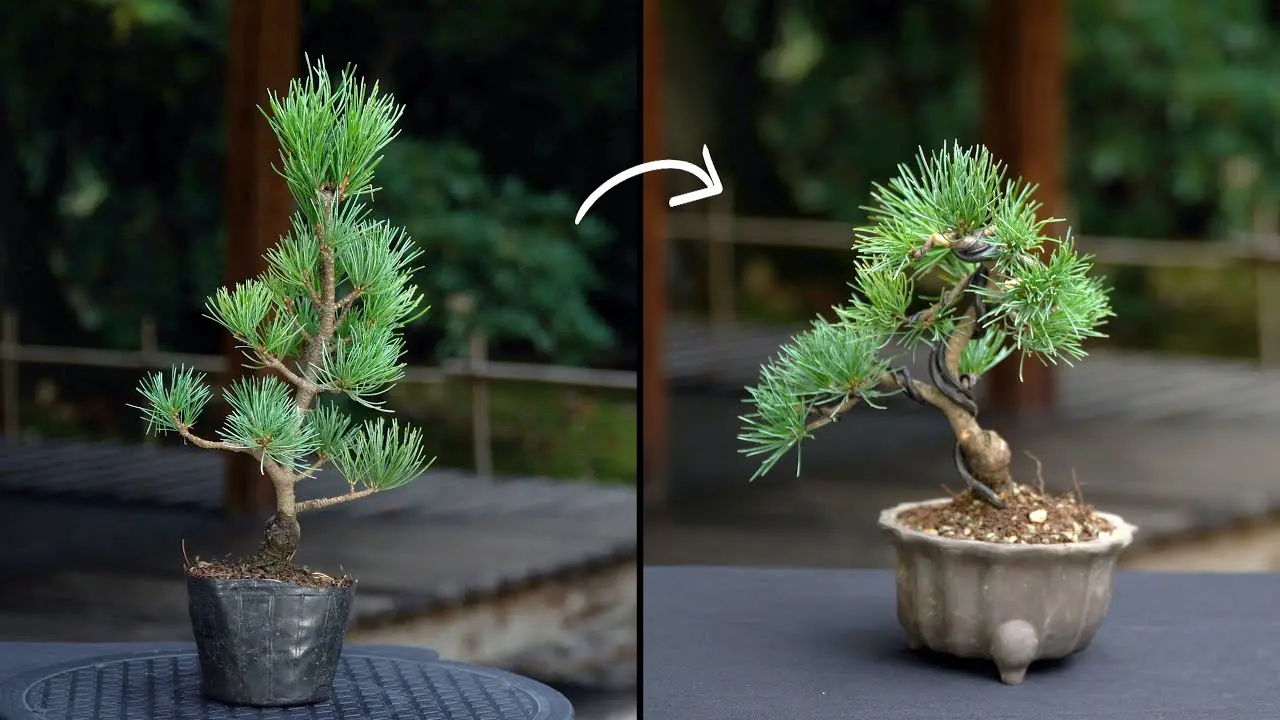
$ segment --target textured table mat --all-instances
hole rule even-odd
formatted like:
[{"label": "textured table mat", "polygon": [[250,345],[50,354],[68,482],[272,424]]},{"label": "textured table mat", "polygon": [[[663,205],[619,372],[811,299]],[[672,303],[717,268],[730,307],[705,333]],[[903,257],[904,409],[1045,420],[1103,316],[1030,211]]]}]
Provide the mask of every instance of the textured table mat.
[{"label": "textured table mat", "polygon": [[439,660],[432,652],[419,649],[353,646],[345,648],[330,701],[310,706],[290,708],[234,708],[204,700],[199,693],[199,668],[191,645],[131,647],[121,654],[83,653],[94,646],[18,644],[0,644],[0,718],[7,720],[87,720],[98,718],[117,720],[187,720],[256,718],[330,720],[570,720],[573,711],[562,695],[543,685],[509,673]]},{"label": "textured table mat", "polygon": [[1174,720],[1274,720],[1280,717],[1280,576],[1264,575],[1120,573],[1108,618],[1090,647],[1065,661],[1034,663],[1022,686],[1001,685],[993,664],[909,651],[895,615],[893,575],[888,571],[770,570],[705,567],[650,567],[643,570],[642,716],[647,720],[1119,720],[1131,718]]}]

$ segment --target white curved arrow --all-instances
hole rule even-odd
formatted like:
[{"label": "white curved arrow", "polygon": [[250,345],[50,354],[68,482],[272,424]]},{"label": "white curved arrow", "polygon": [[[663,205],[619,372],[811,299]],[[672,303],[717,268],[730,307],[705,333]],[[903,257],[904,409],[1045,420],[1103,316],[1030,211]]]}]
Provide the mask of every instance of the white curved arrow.
[{"label": "white curved arrow", "polygon": [[691,173],[701,181],[707,188],[671,197],[669,204],[670,208],[717,195],[723,192],[723,187],[707,148],[704,144],[702,154],[707,167],[706,171],[691,162],[675,160],[661,160],[648,162],[626,170],[611,178],[595,190],[581,205],[575,220],[575,225],[579,223],[590,207],[609,190],[628,179],[655,170],[681,170]]}]

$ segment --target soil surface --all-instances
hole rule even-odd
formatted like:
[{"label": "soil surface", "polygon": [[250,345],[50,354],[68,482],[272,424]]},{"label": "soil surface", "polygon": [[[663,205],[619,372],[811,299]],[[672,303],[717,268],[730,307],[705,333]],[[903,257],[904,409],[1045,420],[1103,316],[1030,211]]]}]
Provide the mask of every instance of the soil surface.
[{"label": "soil surface", "polygon": [[325,588],[337,588],[348,587],[354,583],[354,579],[347,575],[334,577],[302,567],[291,566],[282,570],[270,569],[240,561],[207,562],[198,559],[186,569],[190,577],[233,580],[237,579],[270,580],[304,587]]},{"label": "soil surface", "polygon": [[907,527],[933,535],[956,539],[1009,544],[1059,544],[1091,541],[1108,537],[1115,528],[1075,493],[1054,495],[1026,485],[1015,485],[997,494],[1006,507],[998,509],[967,492],[959,494],[945,504],[911,509],[899,515],[898,520]]}]

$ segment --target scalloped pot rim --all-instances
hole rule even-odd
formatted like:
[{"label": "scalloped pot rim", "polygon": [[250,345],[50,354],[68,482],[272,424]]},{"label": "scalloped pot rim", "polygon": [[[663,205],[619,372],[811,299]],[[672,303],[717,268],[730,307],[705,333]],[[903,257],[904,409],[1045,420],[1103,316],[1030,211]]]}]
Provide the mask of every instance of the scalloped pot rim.
[{"label": "scalloped pot rim", "polygon": [[921,542],[940,547],[990,550],[1001,554],[1018,553],[1058,555],[1080,553],[1114,552],[1127,546],[1131,543],[1138,528],[1114,514],[1098,511],[1098,515],[1111,523],[1115,529],[1110,537],[1083,542],[1045,544],[1041,545],[996,543],[987,541],[944,537],[909,528],[898,521],[897,517],[906,510],[949,503],[951,498],[938,498],[928,500],[902,503],[884,510],[880,513],[878,526],[894,535],[897,540]]}]

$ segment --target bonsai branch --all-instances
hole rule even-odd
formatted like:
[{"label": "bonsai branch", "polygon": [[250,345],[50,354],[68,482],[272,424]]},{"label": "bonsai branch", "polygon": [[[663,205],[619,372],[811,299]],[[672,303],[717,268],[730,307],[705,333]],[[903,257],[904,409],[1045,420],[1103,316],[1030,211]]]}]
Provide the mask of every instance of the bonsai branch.
[{"label": "bonsai branch", "polygon": [[308,293],[309,297],[315,308],[319,309],[323,303],[321,295],[315,288],[309,278],[304,278],[303,281],[304,286]]},{"label": "bonsai branch", "polygon": [[254,449],[222,441],[211,441],[200,437],[191,432],[190,426],[174,420],[179,433],[185,440],[202,449],[212,449],[239,452],[251,453]]},{"label": "bonsai branch", "polygon": [[303,478],[311,477],[328,463],[328,457],[324,457],[320,457],[311,465],[299,475],[299,480]]},{"label": "bonsai branch", "polygon": [[995,229],[991,227],[976,230],[962,236],[955,229],[942,233],[934,233],[928,236],[922,246],[911,253],[912,260],[919,260],[935,247],[949,248],[963,259],[968,259],[964,256],[971,254],[976,250],[985,250],[989,245],[985,239],[995,235]]},{"label": "bonsai branch", "polygon": [[316,393],[320,389],[310,380],[292,371],[279,359],[269,353],[263,348],[255,348],[255,351],[264,367],[268,367],[278,372],[289,382],[299,389],[312,388]]},{"label": "bonsai branch", "polygon": [[291,297],[286,297],[283,302],[285,307],[289,312],[293,323],[303,338],[305,343],[310,343],[312,339],[310,332],[306,328],[298,317],[296,304]]},{"label": "bonsai branch", "polygon": [[355,491],[354,486],[351,491],[343,495],[307,500],[296,504],[296,511],[297,513],[329,507],[335,505],[360,499],[371,495],[377,492],[377,489],[370,487]]},{"label": "bonsai branch", "polygon": [[944,291],[938,302],[927,308],[913,314],[907,318],[907,323],[929,325],[944,312],[956,306],[982,269],[981,266],[967,276],[963,281]]},{"label": "bonsai branch", "polygon": [[337,309],[345,311],[347,309],[354,303],[354,301],[363,295],[363,290],[358,287],[352,290],[343,298],[337,302]]}]

